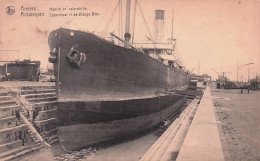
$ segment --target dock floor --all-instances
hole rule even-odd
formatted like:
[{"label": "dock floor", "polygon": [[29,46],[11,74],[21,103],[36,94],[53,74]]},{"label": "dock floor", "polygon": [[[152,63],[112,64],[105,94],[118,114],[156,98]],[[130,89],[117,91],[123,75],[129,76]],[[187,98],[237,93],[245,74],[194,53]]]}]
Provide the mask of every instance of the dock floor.
[{"label": "dock floor", "polygon": [[260,96],[260,90],[255,90],[257,91],[250,90],[250,94],[246,89],[242,94],[240,89],[234,89],[230,90],[222,89],[216,89],[216,87],[211,87],[211,94],[213,98],[213,104],[216,111],[217,121],[219,126],[220,137],[222,145],[224,156],[226,161],[247,160],[260,161],[260,112],[260,104],[259,100]]}]

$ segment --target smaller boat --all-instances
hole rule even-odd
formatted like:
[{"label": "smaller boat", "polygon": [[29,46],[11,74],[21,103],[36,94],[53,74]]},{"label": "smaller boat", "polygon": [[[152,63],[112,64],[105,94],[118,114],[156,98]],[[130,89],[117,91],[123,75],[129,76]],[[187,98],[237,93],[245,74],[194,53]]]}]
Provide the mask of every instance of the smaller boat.
[{"label": "smaller boat", "polygon": [[2,76],[2,80],[5,81],[13,80],[24,81],[39,81],[40,71],[40,61],[22,60],[24,61],[15,60],[17,61],[0,61],[1,63],[5,63],[1,66],[0,67],[0,75]]}]

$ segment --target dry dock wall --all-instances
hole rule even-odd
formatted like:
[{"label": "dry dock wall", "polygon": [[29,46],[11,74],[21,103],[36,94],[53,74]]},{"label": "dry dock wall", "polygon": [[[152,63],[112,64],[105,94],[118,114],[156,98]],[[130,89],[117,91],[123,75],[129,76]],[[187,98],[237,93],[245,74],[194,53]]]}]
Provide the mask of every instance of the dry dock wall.
[{"label": "dry dock wall", "polygon": [[224,161],[224,157],[220,140],[219,132],[217,126],[216,118],[215,113],[213,108],[212,97],[210,91],[210,87],[208,86],[205,91],[192,123],[185,139],[178,156],[176,161],[199,161],[197,160],[204,161]]}]

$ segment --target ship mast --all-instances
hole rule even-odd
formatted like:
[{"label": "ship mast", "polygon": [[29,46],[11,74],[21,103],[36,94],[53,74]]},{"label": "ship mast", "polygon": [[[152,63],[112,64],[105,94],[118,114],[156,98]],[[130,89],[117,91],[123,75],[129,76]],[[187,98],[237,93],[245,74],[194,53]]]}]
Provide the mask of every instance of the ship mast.
[{"label": "ship mast", "polygon": [[174,14],[174,10],[173,8],[173,12],[171,26],[171,40],[173,40],[173,28]]},{"label": "ship mast", "polygon": [[126,14],[125,29],[125,35],[124,33],[125,42],[124,46],[128,48],[129,48],[129,41],[131,37],[131,34],[129,33],[130,31],[129,32],[130,28],[130,14],[131,0],[127,0],[126,9]]}]

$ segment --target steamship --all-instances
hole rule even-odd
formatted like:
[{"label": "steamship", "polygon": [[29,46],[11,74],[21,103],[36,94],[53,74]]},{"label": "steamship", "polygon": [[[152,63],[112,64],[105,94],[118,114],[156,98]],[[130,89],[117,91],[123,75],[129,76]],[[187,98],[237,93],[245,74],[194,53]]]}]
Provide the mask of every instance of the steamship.
[{"label": "steamship", "polygon": [[172,91],[187,87],[190,79],[189,75],[174,57],[174,51],[175,44],[173,39],[171,43],[158,43],[162,37],[164,18],[164,10],[155,10],[155,24],[156,32],[154,41],[150,44],[142,44],[141,48],[134,47],[129,41],[131,37],[129,32],[130,16],[130,0],[127,0],[126,25],[124,40],[112,33],[110,34],[120,40],[123,46],[117,44],[113,41],[107,40],[92,33],[68,29],[60,28],[51,32],[48,40],[50,51],[49,61],[54,64],[54,69],[58,99],[58,136],[61,147],[66,151],[71,151],[83,148],[88,146],[122,138],[154,127],[169,117],[174,113],[186,102],[186,98],[182,96],[172,94]]}]

